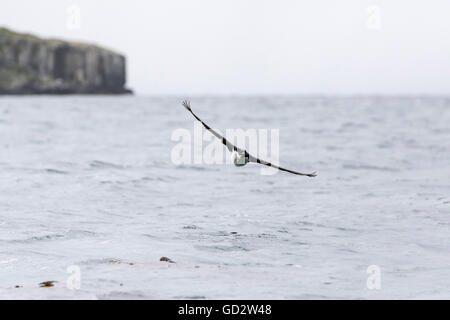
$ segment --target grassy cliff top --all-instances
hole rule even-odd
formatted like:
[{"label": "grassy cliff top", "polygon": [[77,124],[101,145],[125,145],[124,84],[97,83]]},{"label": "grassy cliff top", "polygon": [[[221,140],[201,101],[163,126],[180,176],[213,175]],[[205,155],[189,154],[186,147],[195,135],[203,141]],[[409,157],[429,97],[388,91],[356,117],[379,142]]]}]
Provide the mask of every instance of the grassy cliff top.
[{"label": "grassy cliff top", "polygon": [[14,41],[24,40],[29,41],[46,43],[56,45],[67,45],[75,47],[84,48],[94,48],[99,50],[108,51],[108,52],[120,54],[115,51],[108,48],[102,47],[95,44],[83,42],[73,41],[68,41],[60,39],[50,38],[42,38],[29,33],[22,33],[10,30],[10,29],[0,26],[0,37],[6,38],[10,39]]},{"label": "grassy cliff top", "polygon": [[0,25],[0,36],[5,36],[11,38],[23,39],[36,40],[43,40],[39,38],[38,37],[31,34],[25,33],[21,33],[13,31],[4,27],[1,27]]}]

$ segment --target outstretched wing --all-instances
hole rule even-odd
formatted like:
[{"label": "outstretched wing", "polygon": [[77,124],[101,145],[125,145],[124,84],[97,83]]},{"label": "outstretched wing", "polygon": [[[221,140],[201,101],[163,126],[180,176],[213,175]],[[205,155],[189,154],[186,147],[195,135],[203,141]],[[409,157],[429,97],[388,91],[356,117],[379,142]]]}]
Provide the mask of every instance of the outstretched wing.
[{"label": "outstretched wing", "polygon": [[317,173],[315,172],[307,174],[306,173],[302,173],[295,171],[283,168],[266,161],[262,160],[247,153],[248,155],[249,162],[257,163],[271,167],[287,172],[298,175],[312,177],[316,177],[317,175]]},{"label": "outstretched wing", "polygon": [[221,141],[227,148],[230,152],[235,151],[240,152],[238,153],[243,153],[246,151],[244,150],[239,148],[230,143],[226,138],[221,135],[211,128],[198,117],[191,109],[189,101],[185,100],[184,100],[182,104],[199,122],[201,122],[204,127]]},{"label": "outstretched wing", "polygon": [[245,157],[247,157],[249,162],[257,163],[278,169],[282,171],[288,172],[294,174],[303,176],[314,177],[317,175],[316,172],[308,174],[298,172],[280,167],[269,162],[260,159],[251,155],[245,150],[239,148],[230,143],[228,140],[211,128],[198,117],[191,109],[189,101],[185,100],[182,104],[199,122],[201,122],[204,127],[221,141],[227,148],[230,152],[234,150],[242,154],[245,154]]}]

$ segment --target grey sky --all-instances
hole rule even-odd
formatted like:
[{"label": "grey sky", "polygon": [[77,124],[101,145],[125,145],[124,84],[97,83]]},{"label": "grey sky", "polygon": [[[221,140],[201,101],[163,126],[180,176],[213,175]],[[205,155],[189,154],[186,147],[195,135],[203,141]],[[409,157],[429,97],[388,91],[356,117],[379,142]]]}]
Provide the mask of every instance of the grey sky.
[{"label": "grey sky", "polygon": [[[446,0],[425,1],[421,0],[320,0],[312,1],[290,0],[269,1],[259,0],[170,0],[162,1],[126,0],[65,1],[57,0],[0,0],[0,25],[46,37],[57,37],[98,43],[124,53],[128,60],[128,86],[143,94],[284,94],[366,94],[450,94],[450,2]],[[81,8],[81,28],[72,30],[66,27],[68,17],[67,8],[71,4]],[[381,28],[377,29],[373,11],[367,12],[372,5],[380,8]]]}]

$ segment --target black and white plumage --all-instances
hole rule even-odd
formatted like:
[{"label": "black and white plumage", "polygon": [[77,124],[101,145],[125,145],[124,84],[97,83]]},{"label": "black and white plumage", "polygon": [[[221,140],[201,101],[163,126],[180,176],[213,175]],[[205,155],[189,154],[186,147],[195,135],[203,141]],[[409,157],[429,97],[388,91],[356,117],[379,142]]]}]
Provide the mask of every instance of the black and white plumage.
[{"label": "black and white plumage", "polygon": [[211,128],[198,117],[192,110],[189,101],[185,100],[182,104],[199,122],[201,122],[204,127],[221,141],[227,148],[231,153],[232,160],[235,166],[243,166],[250,162],[257,163],[278,169],[282,171],[288,172],[294,174],[303,176],[314,177],[317,175],[316,172],[308,174],[298,172],[280,167],[269,162],[265,161],[253,156],[246,151],[235,146],[229,142],[226,138],[222,136]]}]

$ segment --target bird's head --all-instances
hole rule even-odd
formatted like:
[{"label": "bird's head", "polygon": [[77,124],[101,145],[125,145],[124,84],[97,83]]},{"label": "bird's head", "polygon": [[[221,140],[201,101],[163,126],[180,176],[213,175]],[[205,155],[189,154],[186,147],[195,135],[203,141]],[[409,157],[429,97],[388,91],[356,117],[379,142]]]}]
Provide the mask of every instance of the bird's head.
[{"label": "bird's head", "polygon": [[232,158],[233,163],[236,163],[239,157],[239,155],[237,151],[232,151],[231,156],[231,160]]}]

